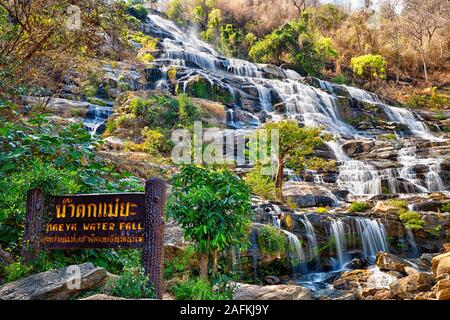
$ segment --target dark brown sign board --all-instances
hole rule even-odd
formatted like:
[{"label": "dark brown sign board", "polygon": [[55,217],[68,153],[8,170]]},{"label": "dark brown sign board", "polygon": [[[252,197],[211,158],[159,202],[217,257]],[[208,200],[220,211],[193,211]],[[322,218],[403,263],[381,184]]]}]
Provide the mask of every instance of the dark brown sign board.
[{"label": "dark brown sign board", "polygon": [[86,249],[105,248],[128,249],[135,248],[142,249],[142,259],[144,268],[156,290],[157,298],[161,298],[162,265],[163,261],[164,214],[166,185],[162,179],[151,179],[146,182],[146,193],[91,194],[56,196],[46,195],[39,189],[30,190],[28,194],[23,247],[23,255],[26,260],[34,260],[42,249]]}]

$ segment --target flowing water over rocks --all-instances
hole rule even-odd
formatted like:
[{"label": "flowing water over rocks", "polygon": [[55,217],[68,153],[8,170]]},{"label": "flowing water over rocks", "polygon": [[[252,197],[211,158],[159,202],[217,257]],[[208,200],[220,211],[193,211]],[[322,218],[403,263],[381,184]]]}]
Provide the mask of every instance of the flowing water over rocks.
[{"label": "flowing water over rocks", "polygon": [[[265,122],[291,118],[306,126],[323,128],[333,136],[332,140],[326,143],[322,152],[338,164],[333,174],[308,170],[303,177],[291,175],[284,191],[300,208],[322,206],[339,208],[347,199],[367,199],[385,196],[418,197],[438,191],[448,196],[449,187],[448,168],[449,143],[441,132],[432,132],[420,118],[410,110],[387,104],[377,95],[354,87],[339,85],[313,78],[303,78],[296,72],[269,65],[254,64],[247,61],[225,57],[196,37],[195,32],[182,30],[174,23],[151,13],[144,29],[146,33],[160,39],[159,52],[152,68],[148,72],[149,89],[160,88],[176,93],[183,92],[192,96],[221,102],[227,107],[227,126],[232,129],[255,129]],[[410,230],[406,230],[397,218],[383,218],[341,214],[320,215],[287,211],[274,204],[265,203],[256,207],[261,213],[260,222],[274,225],[285,233],[290,253],[290,267],[299,284],[319,290],[327,290],[335,277],[346,269],[373,264],[378,252],[399,252],[416,259],[421,251]],[[372,267],[369,283],[373,287],[385,288],[394,278]],[[172,70],[176,79],[167,79],[168,70]],[[405,244],[401,251],[393,243]],[[379,139],[384,135],[394,138]],[[291,223],[285,222],[288,215]]]}]

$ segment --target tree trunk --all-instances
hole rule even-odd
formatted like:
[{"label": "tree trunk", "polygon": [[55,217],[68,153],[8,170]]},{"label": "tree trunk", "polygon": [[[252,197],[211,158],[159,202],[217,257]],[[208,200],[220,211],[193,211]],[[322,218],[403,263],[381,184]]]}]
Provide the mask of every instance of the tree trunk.
[{"label": "tree trunk", "polygon": [[200,277],[205,280],[208,280],[208,268],[209,262],[208,253],[201,253],[200,262]]},{"label": "tree trunk", "polygon": [[283,182],[283,171],[284,161],[283,157],[279,157],[278,161],[278,165],[276,179],[275,184],[276,190],[276,194],[279,201],[283,202],[283,196],[282,192]]},{"label": "tree trunk", "polygon": [[426,84],[427,82],[428,84],[428,71],[426,62],[425,55],[423,52],[421,55],[423,66],[423,70]]},{"label": "tree trunk", "polygon": [[213,260],[212,271],[213,277],[216,277],[216,275],[218,271],[218,250],[216,249],[214,249],[213,254]]}]

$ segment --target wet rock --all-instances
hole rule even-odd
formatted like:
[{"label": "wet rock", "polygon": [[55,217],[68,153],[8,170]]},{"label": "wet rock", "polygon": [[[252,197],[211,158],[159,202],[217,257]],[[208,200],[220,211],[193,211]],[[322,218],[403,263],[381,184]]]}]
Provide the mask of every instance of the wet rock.
[{"label": "wet rock", "polygon": [[398,279],[400,279],[406,276],[402,273],[397,271],[390,271],[386,272],[386,273]]},{"label": "wet rock", "polygon": [[0,269],[4,266],[13,263],[14,260],[11,254],[7,252],[2,249],[1,244],[0,247]]},{"label": "wet rock", "polygon": [[359,269],[361,270],[346,271],[337,279],[332,283],[335,289],[342,290],[348,290],[357,289],[365,285],[372,274],[369,270],[363,270]]},{"label": "wet rock", "polygon": [[[91,289],[102,285],[106,279],[107,274],[105,269],[96,267],[91,263],[84,263],[84,264],[72,266],[55,270],[51,270],[24,278],[14,282],[9,283],[0,287],[0,299],[7,300],[65,300],[77,295],[82,291]],[[81,280],[78,284],[74,274],[79,275]]]},{"label": "wet rock", "polygon": [[444,243],[443,245],[442,252],[445,253],[449,253],[450,251],[450,243]]},{"label": "wet rock", "polygon": [[361,140],[354,140],[343,144],[342,149],[345,153],[351,157],[354,157],[363,153],[366,153],[370,151],[375,145],[373,141]]},{"label": "wet rock", "polygon": [[416,269],[411,267],[405,267],[404,270],[405,272],[408,276],[413,275],[419,273],[420,273],[419,270]]},{"label": "wet rock", "polygon": [[327,191],[313,184],[304,183],[296,182],[287,182],[283,187],[283,193],[284,197],[290,199],[294,203],[300,208],[321,207],[333,206],[335,202],[332,198],[327,195]]},{"label": "wet rock", "polygon": [[450,300],[450,277],[449,279],[445,279],[438,281],[435,288],[436,292],[436,296],[437,300]]},{"label": "wet rock", "polygon": [[375,214],[380,215],[395,214],[399,211],[398,207],[393,206],[387,203],[382,201],[378,201],[372,210],[372,213]]},{"label": "wet rock", "polygon": [[398,257],[394,255],[387,253],[386,253],[381,252],[377,254],[376,261],[376,265],[383,271],[395,271],[403,273],[405,273],[405,267],[413,267],[413,265],[409,262]]},{"label": "wet rock", "polygon": [[238,283],[235,291],[233,295],[233,300],[312,300],[312,296],[310,290],[301,286],[295,285],[276,285],[262,286]]},{"label": "wet rock", "polygon": [[263,282],[268,285],[276,285],[280,283],[280,279],[276,276],[266,276],[265,278],[264,276]]},{"label": "wet rock", "polygon": [[447,273],[450,274],[450,252],[448,253],[443,254],[433,257],[432,262],[432,271],[435,277],[438,277],[442,275]]},{"label": "wet rock", "polygon": [[434,257],[440,254],[434,254],[424,253],[426,254],[422,254],[419,261],[419,267],[426,270],[431,270],[433,256]]},{"label": "wet rock", "polygon": [[414,299],[415,295],[420,292],[425,292],[431,290],[434,284],[434,278],[432,274],[426,273],[417,273],[403,278],[396,281],[390,285],[391,291],[395,298],[403,300],[408,299]]}]

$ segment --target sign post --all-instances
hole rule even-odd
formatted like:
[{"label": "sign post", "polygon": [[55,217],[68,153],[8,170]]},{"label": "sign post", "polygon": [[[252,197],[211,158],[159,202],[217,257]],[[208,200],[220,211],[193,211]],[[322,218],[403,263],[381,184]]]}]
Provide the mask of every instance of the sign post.
[{"label": "sign post", "polygon": [[105,248],[127,249],[134,248],[142,249],[142,263],[150,282],[154,286],[157,299],[162,299],[162,283],[164,228],[164,210],[166,198],[166,183],[160,179],[153,178],[146,182],[145,193],[93,194],[58,196],[49,196],[39,189],[30,190],[28,194],[22,253],[27,262],[36,259],[42,249],[82,249]]}]

